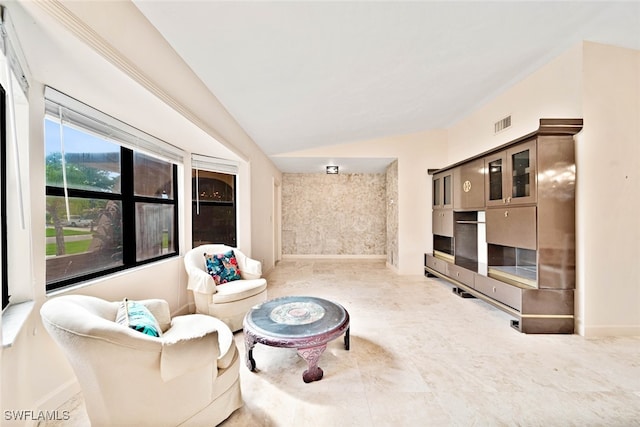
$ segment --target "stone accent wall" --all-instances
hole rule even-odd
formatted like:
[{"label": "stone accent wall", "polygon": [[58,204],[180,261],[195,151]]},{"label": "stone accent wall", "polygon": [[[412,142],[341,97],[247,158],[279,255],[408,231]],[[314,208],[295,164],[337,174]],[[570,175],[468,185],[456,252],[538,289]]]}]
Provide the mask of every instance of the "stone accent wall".
[{"label": "stone accent wall", "polygon": [[387,208],[386,231],[386,245],[387,263],[397,268],[399,264],[398,251],[398,230],[399,226],[398,207],[398,161],[396,160],[386,169],[386,198]]},{"label": "stone accent wall", "polygon": [[386,174],[283,174],[282,187],[282,250],[284,255],[384,255],[387,244],[387,201]]}]

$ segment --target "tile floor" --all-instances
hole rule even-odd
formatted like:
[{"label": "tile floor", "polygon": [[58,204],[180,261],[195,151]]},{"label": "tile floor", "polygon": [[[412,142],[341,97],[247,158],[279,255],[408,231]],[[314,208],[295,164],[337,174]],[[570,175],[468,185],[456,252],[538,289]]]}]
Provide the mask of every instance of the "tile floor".
[{"label": "tile floor", "polygon": [[[254,352],[258,370],[252,373],[242,364],[240,368],[241,383],[245,405],[223,423],[223,427],[250,426],[627,426],[640,426],[640,337],[600,338],[586,339],[577,335],[523,335],[509,327],[510,317],[484,302],[455,296],[446,281],[418,276],[400,276],[385,267],[384,261],[324,260],[284,260],[268,276],[270,298],[288,295],[311,295],[333,300],[342,304],[351,315],[351,350],[346,352],[342,338],[330,342],[319,363],[325,372],[322,381],[306,384],[300,378],[307,364],[291,349],[280,349],[257,345]],[[72,422],[64,425],[82,426],[88,424],[81,397],[67,403],[73,411]],[[243,335],[239,331],[235,339],[244,359]]]}]

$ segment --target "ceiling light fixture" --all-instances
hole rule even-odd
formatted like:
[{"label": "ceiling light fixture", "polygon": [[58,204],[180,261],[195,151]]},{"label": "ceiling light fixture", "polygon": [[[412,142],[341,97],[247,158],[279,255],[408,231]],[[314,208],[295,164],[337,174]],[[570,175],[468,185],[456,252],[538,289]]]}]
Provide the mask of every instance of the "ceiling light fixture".
[{"label": "ceiling light fixture", "polygon": [[326,166],[326,173],[329,174],[338,174],[339,172],[339,167],[334,165],[330,165],[332,166]]}]

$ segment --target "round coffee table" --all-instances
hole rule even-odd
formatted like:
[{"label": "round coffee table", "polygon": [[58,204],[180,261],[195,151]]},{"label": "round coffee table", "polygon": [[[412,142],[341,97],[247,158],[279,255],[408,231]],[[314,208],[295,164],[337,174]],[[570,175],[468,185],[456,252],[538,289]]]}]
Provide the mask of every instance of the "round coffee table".
[{"label": "round coffee table", "polygon": [[245,340],[246,364],[251,371],[255,371],[256,365],[253,355],[253,349],[256,343],[283,348],[296,348],[299,355],[307,361],[308,369],[303,372],[303,380],[307,383],[319,380],[323,377],[323,370],[317,366],[320,357],[326,348],[328,342],[344,334],[345,349],[349,351],[349,314],[341,305],[324,299],[306,296],[288,296],[267,301],[251,309],[244,318],[243,328]]}]

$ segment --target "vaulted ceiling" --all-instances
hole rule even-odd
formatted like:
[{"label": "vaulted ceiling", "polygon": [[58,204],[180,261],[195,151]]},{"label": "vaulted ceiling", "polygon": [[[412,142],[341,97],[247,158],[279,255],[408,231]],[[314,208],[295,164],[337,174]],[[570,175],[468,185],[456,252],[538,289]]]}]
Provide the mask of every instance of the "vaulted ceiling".
[{"label": "vaulted ceiling", "polygon": [[[188,1],[178,0],[155,1],[133,0],[137,6],[268,156],[280,156],[311,148],[448,127],[575,44],[585,40],[640,49],[640,2],[478,1],[379,2],[375,1],[341,2],[309,1],[267,2]],[[303,172],[311,166],[292,154],[291,158],[271,157],[283,172]],[[366,170],[367,162],[361,160],[353,169]]]}]

